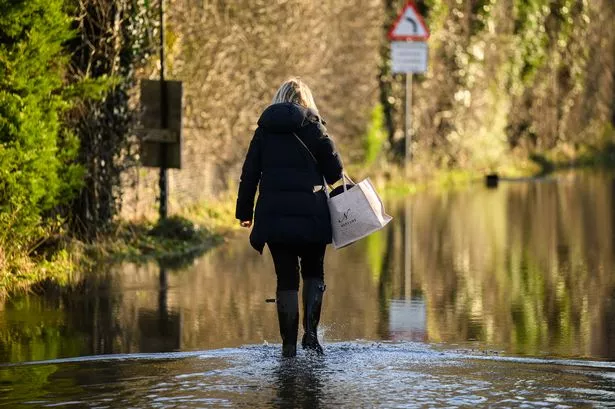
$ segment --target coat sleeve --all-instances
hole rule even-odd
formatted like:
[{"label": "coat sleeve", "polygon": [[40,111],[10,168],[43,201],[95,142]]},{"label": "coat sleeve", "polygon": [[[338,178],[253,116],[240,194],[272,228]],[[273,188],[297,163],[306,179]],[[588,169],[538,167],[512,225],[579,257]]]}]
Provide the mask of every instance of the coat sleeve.
[{"label": "coat sleeve", "polygon": [[261,177],[261,140],[258,128],[251,142],[243,165],[241,177],[239,185],[237,202],[236,207],[236,218],[242,221],[251,221],[253,217],[254,202],[257,188]]},{"label": "coat sleeve", "polygon": [[315,156],[318,162],[320,170],[329,184],[333,184],[342,178],[343,164],[340,156],[336,149],[335,143],[328,135],[325,127],[320,121],[316,125],[318,129],[318,137],[315,152]]}]

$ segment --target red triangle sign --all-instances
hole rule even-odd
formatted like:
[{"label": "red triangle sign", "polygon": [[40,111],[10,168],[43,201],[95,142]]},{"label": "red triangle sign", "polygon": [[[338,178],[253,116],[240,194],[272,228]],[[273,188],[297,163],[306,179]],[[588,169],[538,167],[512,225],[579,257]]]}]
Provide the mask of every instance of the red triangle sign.
[{"label": "red triangle sign", "polygon": [[424,41],[428,39],[430,35],[429,31],[422,17],[411,0],[406,5],[399,15],[389,31],[388,36],[389,40],[396,41],[406,41],[410,40],[415,41]]}]

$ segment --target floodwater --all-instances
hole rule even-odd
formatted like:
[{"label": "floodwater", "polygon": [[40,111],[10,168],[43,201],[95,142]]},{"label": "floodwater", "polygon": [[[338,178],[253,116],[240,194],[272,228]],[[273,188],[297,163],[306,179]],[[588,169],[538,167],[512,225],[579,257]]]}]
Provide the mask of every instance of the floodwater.
[{"label": "floodwater", "polygon": [[0,407],[177,408],[220,407],[384,407],[615,407],[615,179],[611,173],[569,172],[534,181],[505,181],[495,190],[478,184],[445,192],[423,192],[406,199],[385,202],[395,219],[387,228],[346,249],[328,252],[326,263],[326,288],[321,335],[326,354],[322,359],[302,353],[295,360],[281,360],[275,305],[264,301],[275,296],[275,279],[268,253],[262,256],[250,249],[244,233],[195,260],[178,266],[140,265],[100,266],[97,272],[78,278],[73,290],[52,289],[43,296],[33,294],[12,299],[0,308]]}]

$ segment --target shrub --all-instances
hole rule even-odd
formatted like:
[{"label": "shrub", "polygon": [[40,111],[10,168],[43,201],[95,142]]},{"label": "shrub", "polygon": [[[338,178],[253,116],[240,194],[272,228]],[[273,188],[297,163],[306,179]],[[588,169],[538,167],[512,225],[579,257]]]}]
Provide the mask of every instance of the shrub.
[{"label": "shrub", "polygon": [[374,163],[383,149],[383,145],[386,141],[387,137],[384,124],[384,110],[382,104],[377,104],[371,113],[371,119],[365,135],[365,162],[368,166]]},{"label": "shrub", "polygon": [[62,93],[64,70],[68,61],[62,51],[63,43],[71,37],[70,20],[63,10],[63,0],[0,0],[2,15],[0,22],[0,232],[0,245],[8,255],[16,251],[28,253],[44,233],[43,217],[70,198],[70,193],[80,183],[80,167],[72,163],[77,151],[77,142],[73,135],[62,130],[61,115],[69,105]]}]

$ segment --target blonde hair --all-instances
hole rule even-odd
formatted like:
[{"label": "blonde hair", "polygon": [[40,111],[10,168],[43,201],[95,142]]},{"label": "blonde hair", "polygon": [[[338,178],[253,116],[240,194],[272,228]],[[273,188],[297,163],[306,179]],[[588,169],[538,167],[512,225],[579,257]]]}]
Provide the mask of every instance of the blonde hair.
[{"label": "blonde hair", "polygon": [[314,110],[319,113],[310,89],[305,83],[298,78],[290,78],[281,85],[276,92],[273,99],[272,104],[288,102],[292,102]]}]

